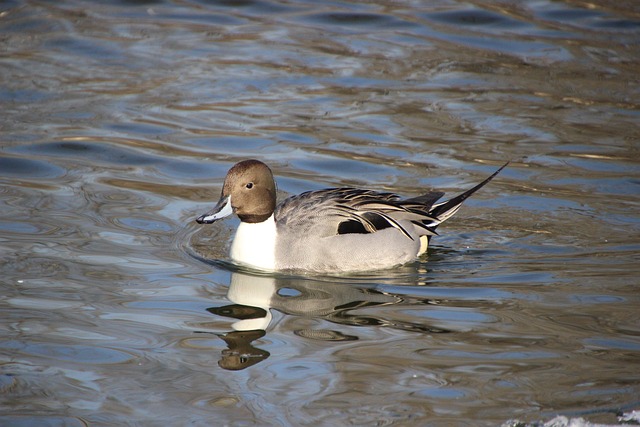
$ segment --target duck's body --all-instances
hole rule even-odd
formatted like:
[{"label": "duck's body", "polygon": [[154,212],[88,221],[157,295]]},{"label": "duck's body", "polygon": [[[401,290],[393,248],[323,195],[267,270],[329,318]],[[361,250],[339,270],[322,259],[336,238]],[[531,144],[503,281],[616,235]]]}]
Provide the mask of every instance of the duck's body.
[{"label": "duck's body", "polygon": [[337,188],[313,191],[290,197],[276,206],[275,183],[270,169],[263,163],[256,160],[248,160],[236,164],[229,172],[225,180],[220,201],[213,210],[197,219],[198,223],[211,223],[234,212],[242,219],[231,248],[231,258],[238,263],[265,270],[299,270],[329,273],[364,271],[387,268],[411,262],[426,251],[430,238],[439,224],[453,215],[460,207],[463,201],[493,178],[505,165],[477,186],[445,202],[434,203],[445,194],[434,191],[418,197],[402,200],[398,195],[351,188]]}]

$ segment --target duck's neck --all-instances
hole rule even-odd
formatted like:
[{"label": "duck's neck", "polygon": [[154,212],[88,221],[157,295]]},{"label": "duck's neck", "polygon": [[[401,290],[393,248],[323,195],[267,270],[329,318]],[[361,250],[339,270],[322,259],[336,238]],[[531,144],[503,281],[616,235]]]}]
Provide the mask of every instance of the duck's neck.
[{"label": "duck's neck", "polygon": [[276,225],[273,214],[264,221],[255,223],[241,222],[238,228],[231,247],[231,257],[234,261],[251,266],[256,268],[268,270],[275,270],[275,254],[276,232]]}]

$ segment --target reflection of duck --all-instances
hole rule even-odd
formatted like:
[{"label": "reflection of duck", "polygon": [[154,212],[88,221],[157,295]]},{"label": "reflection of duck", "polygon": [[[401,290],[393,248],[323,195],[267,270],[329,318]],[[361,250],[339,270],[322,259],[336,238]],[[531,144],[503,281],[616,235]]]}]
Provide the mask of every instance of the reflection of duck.
[{"label": "reflection of duck", "polygon": [[[227,297],[235,304],[207,309],[214,314],[238,320],[230,326],[235,330],[222,336],[229,348],[223,352],[219,365],[225,369],[237,370],[246,368],[269,357],[269,352],[251,346],[252,341],[263,337],[272,317],[271,309],[275,309],[285,314],[308,317],[321,317],[333,323],[355,326],[383,326],[424,333],[440,333],[448,331],[426,325],[387,319],[370,315],[353,314],[351,311],[367,307],[400,304],[405,300],[398,296],[346,283],[333,283],[298,277],[277,277],[233,272]],[[356,336],[333,330],[302,329],[294,331],[295,334],[310,339],[328,341],[358,340]],[[412,303],[429,304],[433,301],[424,299]]]}]

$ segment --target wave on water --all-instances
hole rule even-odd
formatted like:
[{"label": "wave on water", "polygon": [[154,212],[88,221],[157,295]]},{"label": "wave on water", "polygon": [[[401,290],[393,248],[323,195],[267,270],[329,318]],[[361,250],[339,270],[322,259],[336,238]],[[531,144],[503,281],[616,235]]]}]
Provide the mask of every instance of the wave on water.
[{"label": "wave on water", "polygon": [[629,412],[625,412],[617,416],[618,423],[614,424],[606,424],[589,422],[580,417],[576,418],[571,418],[564,416],[557,416],[548,421],[538,421],[530,423],[522,422],[515,420],[510,420],[502,425],[501,427],[624,427],[632,425],[640,425],[640,410],[633,410]]}]

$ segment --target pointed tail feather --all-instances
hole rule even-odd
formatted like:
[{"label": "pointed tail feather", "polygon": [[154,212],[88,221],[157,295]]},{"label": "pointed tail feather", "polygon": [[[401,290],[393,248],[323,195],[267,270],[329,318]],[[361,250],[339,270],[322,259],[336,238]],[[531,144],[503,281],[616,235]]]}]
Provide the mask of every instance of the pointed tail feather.
[{"label": "pointed tail feather", "polygon": [[476,186],[449,200],[435,205],[433,207],[429,212],[430,215],[438,219],[438,223],[432,226],[435,230],[435,227],[455,214],[465,200],[489,182],[509,164],[509,162],[507,162],[490,176]]}]

